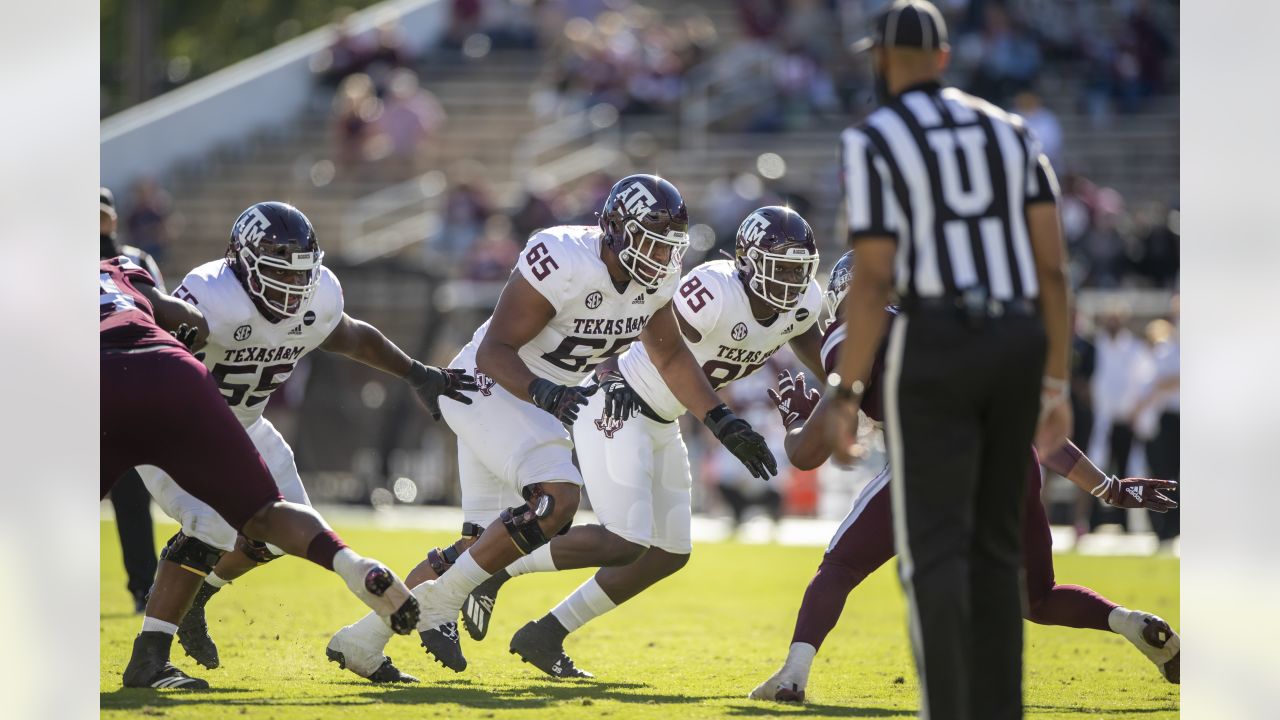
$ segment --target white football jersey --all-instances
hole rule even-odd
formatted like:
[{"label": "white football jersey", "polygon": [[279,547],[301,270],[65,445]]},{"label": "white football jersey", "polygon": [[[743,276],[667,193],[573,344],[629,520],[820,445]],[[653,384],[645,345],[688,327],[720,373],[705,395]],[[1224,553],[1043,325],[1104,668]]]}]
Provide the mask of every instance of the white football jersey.
[{"label": "white football jersey", "polygon": [[[560,384],[577,386],[598,363],[618,354],[637,338],[654,312],[671,300],[679,277],[672,274],[652,293],[633,281],[621,294],[617,291],[600,256],[602,232],[594,226],[558,226],[533,234],[520,255],[516,267],[526,280],[549,301],[556,314],[537,336],[519,350],[518,354],[534,374]],[[466,367],[474,367],[475,354],[491,322],[491,317],[476,330],[471,340],[455,361]]]},{"label": "white football jersey", "polygon": [[194,304],[203,314],[210,326],[204,361],[237,418],[246,428],[260,417],[272,392],[289,377],[299,359],[322,344],[341,320],[344,305],[341,287],[335,275],[327,268],[321,266],[319,283],[311,303],[301,316],[272,323],[261,314],[227,262],[221,259],[201,265],[189,272],[173,295]]},{"label": "white football jersey", "polygon": [[[673,307],[685,322],[702,335],[699,342],[686,341],[714,388],[718,390],[730,382],[752,374],[765,364],[766,360],[792,339],[806,331],[817,321],[823,300],[822,292],[816,281],[811,281],[796,308],[778,316],[767,327],[756,320],[751,310],[748,291],[739,278],[733,262],[725,259],[703,263],[682,277]],[[676,399],[651,361],[642,343],[636,343],[619,358],[619,369],[630,385],[653,411],[665,419],[675,420],[687,409]]]}]

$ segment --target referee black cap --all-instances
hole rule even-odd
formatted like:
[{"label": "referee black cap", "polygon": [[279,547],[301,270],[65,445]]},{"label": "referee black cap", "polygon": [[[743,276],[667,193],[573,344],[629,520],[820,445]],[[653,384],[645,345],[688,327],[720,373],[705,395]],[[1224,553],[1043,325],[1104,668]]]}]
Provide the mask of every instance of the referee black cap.
[{"label": "referee black cap", "polygon": [[926,0],[898,0],[878,16],[873,34],[853,43],[849,48],[852,53],[859,53],[874,47],[915,49],[933,51],[949,48],[947,30],[943,16],[934,5]]}]

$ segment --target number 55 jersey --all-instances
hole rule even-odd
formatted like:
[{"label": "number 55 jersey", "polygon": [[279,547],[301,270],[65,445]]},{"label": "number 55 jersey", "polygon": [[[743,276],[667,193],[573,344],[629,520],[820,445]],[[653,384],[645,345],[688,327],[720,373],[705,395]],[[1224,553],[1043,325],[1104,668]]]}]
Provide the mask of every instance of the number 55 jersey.
[{"label": "number 55 jersey", "polygon": [[[601,256],[602,232],[594,226],[557,226],[533,234],[518,258],[515,271],[552,305],[556,314],[530,342],[519,348],[518,355],[535,375],[563,385],[576,386],[602,361],[617,355],[636,339],[654,312],[670,302],[679,278],[673,274],[652,292],[631,281],[621,293],[616,289]],[[481,389],[470,406],[441,398],[441,413],[458,437],[459,469],[465,521],[488,525],[503,509],[521,504],[519,489],[534,483],[552,481],[583,482],[572,462],[572,443],[568,430],[553,416],[523,399],[514,396],[476,368],[475,355],[488,330],[492,318],[481,325],[449,366],[473,369]]]},{"label": "number 55 jersey", "polygon": [[[290,376],[299,360],[322,344],[342,319],[344,302],[341,287],[333,273],[322,265],[317,289],[308,307],[300,316],[273,323],[261,314],[229,265],[222,259],[196,267],[186,276],[173,295],[195,305],[203,314],[209,326],[209,337],[201,353],[224,398],[258,450],[286,501],[310,504],[299,476],[291,449],[271,423],[261,415],[271,394]],[[182,490],[167,474],[149,465],[137,468],[151,494],[167,515],[181,524],[184,532],[226,552],[234,549],[236,531],[204,503]]]}]

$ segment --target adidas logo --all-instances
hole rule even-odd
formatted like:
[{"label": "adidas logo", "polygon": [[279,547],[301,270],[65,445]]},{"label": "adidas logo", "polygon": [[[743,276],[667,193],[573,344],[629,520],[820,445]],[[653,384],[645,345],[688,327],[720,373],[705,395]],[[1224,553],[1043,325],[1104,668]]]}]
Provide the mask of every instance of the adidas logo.
[{"label": "adidas logo", "polygon": [[563,669],[561,664],[563,660],[557,660],[551,667],[552,672],[554,675],[559,676],[563,674]]},{"label": "adidas logo", "polygon": [[638,296],[633,300],[631,304],[636,305],[643,305],[645,302],[646,294],[642,294]]},{"label": "adidas logo", "polygon": [[288,333],[288,336],[300,336],[302,333],[302,325],[300,324],[291,329]]}]

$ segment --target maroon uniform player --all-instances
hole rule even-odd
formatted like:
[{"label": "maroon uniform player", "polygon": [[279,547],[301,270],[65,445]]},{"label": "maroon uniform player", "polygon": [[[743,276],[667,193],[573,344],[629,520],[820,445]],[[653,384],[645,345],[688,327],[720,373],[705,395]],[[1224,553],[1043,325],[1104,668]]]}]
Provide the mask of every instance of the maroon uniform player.
[{"label": "maroon uniform player", "polygon": [[[840,525],[803,597],[787,659],[782,668],[748,695],[755,699],[803,702],[811,663],[824,639],[837,622],[850,592],[864,579],[895,555],[888,466],[860,492],[849,515]],[[1123,608],[1086,587],[1055,583],[1049,525],[1040,497],[1042,478],[1035,454],[1027,470],[1022,542],[1027,601],[1024,607],[1027,619],[1040,624],[1093,629],[1120,633],[1144,653],[1170,682],[1179,683],[1179,637],[1164,620],[1150,613]],[[815,469],[831,456],[824,425],[829,408],[816,389],[806,389],[803,373],[795,378],[782,373],[779,392],[769,391],[788,428],[786,447],[788,458],[797,469]],[[1176,488],[1176,481],[1107,477],[1070,442],[1065,448],[1043,460],[1043,465],[1116,507],[1141,507],[1161,512],[1177,505],[1162,492]],[[853,269],[853,253],[846,253],[834,267],[828,289],[828,304],[834,318],[825,334],[822,355],[825,370],[832,372],[846,332],[838,312]],[[879,381],[885,349],[882,344],[860,408],[873,421],[882,421]]]},{"label": "maroon uniform player", "polygon": [[[384,565],[354,553],[310,507],[284,502],[261,458],[220,393],[210,373],[167,328],[174,328],[187,342],[196,343],[208,332],[201,314],[192,306],[157,291],[149,274],[124,256],[100,261],[100,349],[101,415],[100,496],[105,496],[121,473],[137,465],[156,465],[171,475],[183,488],[209,505],[248,538],[271,543],[336,572],[356,595],[403,634],[412,630],[418,620],[418,605],[403,583]],[[132,658],[124,673],[125,687],[207,689],[206,681],[190,677],[169,662],[169,649],[177,625],[151,617],[150,604],[144,626],[135,643]],[[152,603],[163,604],[163,598],[152,597]]]}]

